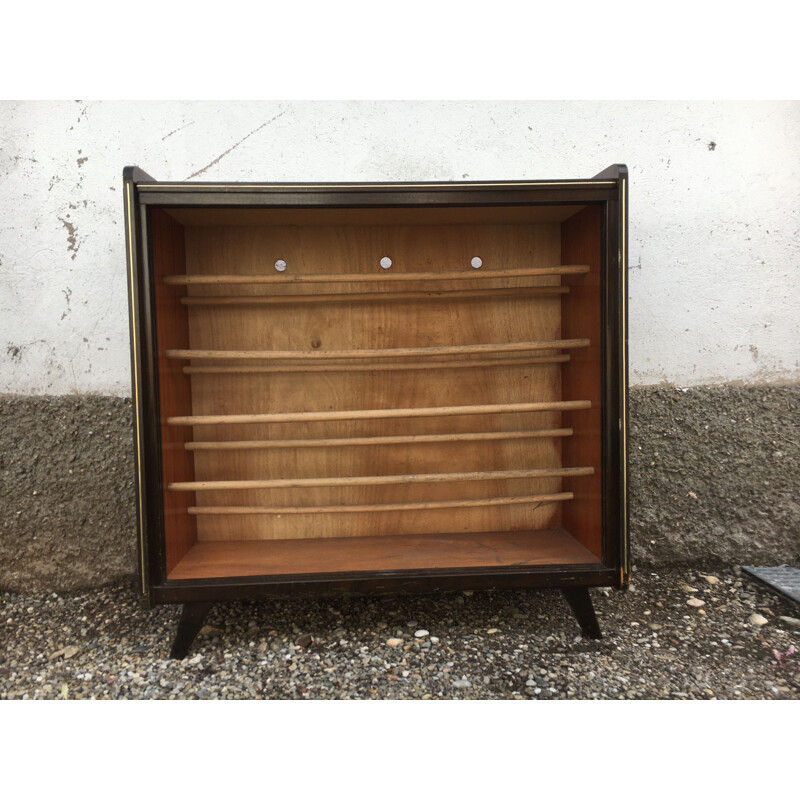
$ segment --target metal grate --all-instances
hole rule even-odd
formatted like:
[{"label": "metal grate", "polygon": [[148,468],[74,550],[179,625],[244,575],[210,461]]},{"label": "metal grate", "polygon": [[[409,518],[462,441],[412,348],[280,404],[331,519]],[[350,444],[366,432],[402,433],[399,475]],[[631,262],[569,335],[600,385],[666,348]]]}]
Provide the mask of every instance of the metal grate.
[{"label": "metal grate", "polygon": [[800,568],[782,565],[775,567],[762,567],[742,566],[742,570],[775,591],[783,595],[795,603],[800,604]]}]

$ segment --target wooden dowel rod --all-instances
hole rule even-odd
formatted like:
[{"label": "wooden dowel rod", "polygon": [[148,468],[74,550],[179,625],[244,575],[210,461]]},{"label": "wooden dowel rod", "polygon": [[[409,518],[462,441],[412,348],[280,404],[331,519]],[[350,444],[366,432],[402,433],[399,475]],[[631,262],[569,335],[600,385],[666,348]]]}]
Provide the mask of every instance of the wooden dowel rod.
[{"label": "wooden dowel rod", "polygon": [[167,487],[171,491],[183,491],[277,489],[408,484],[471,481],[507,480],[532,478],[571,477],[585,476],[594,474],[594,467],[572,467],[566,468],[494,471],[480,472],[439,473],[379,476],[360,476],[325,478],[300,478],[255,480],[170,482]]},{"label": "wooden dowel rod", "polygon": [[185,449],[203,451],[297,448],[311,448],[384,445],[395,444],[417,444],[524,439],[531,438],[544,438],[565,437],[573,435],[573,428],[560,428],[528,431],[508,431],[469,433],[407,435],[346,438],[271,440],[211,441],[185,442]]},{"label": "wooden dowel rod", "polygon": [[561,401],[509,404],[490,404],[486,405],[396,409],[373,409],[338,411],[270,413],[266,414],[214,415],[169,417],[166,422],[171,425],[240,424],[248,424],[345,420],[453,416],[527,412],[582,410],[591,408],[591,401],[585,400]]},{"label": "wooden dowel rod", "polygon": [[538,296],[563,295],[569,293],[569,286],[544,286],[540,287],[486,287],[480,290],[463,290],[416,292],[387,292],[320,294],[265,295],[249,296],[189,296],[181,298],[181,303],[188,306],[270,305],[282,305],[296,303],[321,304],[330,303],[354,303],[380,301],[453,300],[482,298],[495,299],[499,297]]},{"label": "wooden dowel rod", "polygon": [[498,270],[485,269],[465,271],[427,272],[416,273],[384,271],[372,273],[366,273],[301,275],[247,274],[217,275],[165,275],[164,283],[170,285],[191,285],[248,284],[279,284],[288,285],[300,283],[338,283],[416,281],[477,280],[589,273],[589,265],[566,265],[537,268],[506,269]]},{"label": "wooden dowel rod", "polygon": [[439,369],[467,369],[504,366],[509,367],[530,365],[564,363],[570,361],[570,356],[565,354],[550,356],[534,356],[519,358],[509,358],[461,361],[457,360],[439,361],[356,364],[333,364],[277,365],[251,366],[247,365],[231,366],[183,366],[182,371],[186,374],[237,374],[339,372],[370,372]]},{"label": "wooden dowel rod", "polygon": [[572,500],[574,496],[572,492],[561,493],[467,500],[457,500],[371,505],[352,505],[297,507],[244,507],[238,506],[202,507],[192,506],[188,508],[188,513],[194,515],[220,515],[253,514],[285,515],[294,514],[386,512],[403,511],[419,511],[450,508],[465,508],[484,507],[534,503],[540,504]]},{"label": "wooden dowel rod", "polygon": [[167,358],[182,359],[304,360],[398,358],[407,357],[481,354],[559,349],[572,349],[589,347],[590,339],[567,339],[562,340],[447,346],[407,348],[304,351],[231,351],[167,349]]}]

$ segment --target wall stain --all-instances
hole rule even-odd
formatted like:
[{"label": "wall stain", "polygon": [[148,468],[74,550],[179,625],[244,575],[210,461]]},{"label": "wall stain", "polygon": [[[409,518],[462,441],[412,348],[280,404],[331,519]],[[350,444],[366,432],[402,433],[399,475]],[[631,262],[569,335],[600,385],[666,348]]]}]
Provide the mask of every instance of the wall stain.
[{"label": "wall stain", "polygon": [[750,345],[749,348],[753,361],[756,362],[758,361],[759,353],[758,348],[753,345]]},{"label": "wall stain", "polygon": [[[7,345],[6,352],[11,361],[15,363],[21,363],[25,350],[33,345],[40,344],[48,345],[44,339],[40,339],[18,345],[10,342]],[[51,347],[53,351],[55,350]]]},{"label": "wall stain", "polygon": [[70,301],[72,293],[71,288],[67,287],[66,291],[62,289],[62,293],[64,294],[66,301],[67,307],[66,311],[62,313],[61,320],[62,320],[71,313]]},{"label": "wall stain", "polygon": [[68,232],[67,240],[68,244],[67,251],[73,251],[71,258],[74,260],[80,247],[80,243],[77,242],[77,228],[74,224],[63,218],[58,217]]}]

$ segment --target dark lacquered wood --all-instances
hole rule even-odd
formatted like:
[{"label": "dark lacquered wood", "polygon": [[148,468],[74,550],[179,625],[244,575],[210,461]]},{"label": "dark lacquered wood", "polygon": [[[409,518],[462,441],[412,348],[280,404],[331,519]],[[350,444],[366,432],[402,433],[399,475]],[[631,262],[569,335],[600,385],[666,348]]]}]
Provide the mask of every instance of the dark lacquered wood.
[{"label": "dark lacquered wood", "polygon": [[593,639],[600,639],[602,636],[588,589],[584,586],[561,589],[576,618],[584,636]]},{"label": "dark lacquered wood", "polygon": [[202,627],[205,620],[214,604],[209,602],[192,602],[184,604],[170,654],[170,658],[181,660],[187,656],[193,642]]},{"label": "dark lacquered wood", "polygon": [[330,575],[301,575],[265,577],[258,576],[229,579],[208,579],[192,581],[168,581],[153,588],[153,595],[156,603],[181,603],[197,601],[227,602],[253,598],[274,598],[294,596],[334,596],[342,594],[362,595],[412,593],[440,593],[473,589],[559,589],[577,586],[613,586],[616,578],[616,572],[601,565],[565,566],[542,565],[534,567],[515,567],[444,570],[424,570],[393,572],[382,571],[368,574],[358,573]]},{"label": "dark lacquered wood", "polygon": [[183,294],[179,287],[164,283],[163,276],[185,271],[185,246],[183,228],[161,209],[153,209],[151,213],[152,249],[156,316],[159,405],[159,428],[162,462],[162,497],[165,529],[164,553],[166,574],[170,572],[196,541],[196,521],[186,510],[197,503],[194,491],[183,495],[169,491],[167,487],[172,480],[194,481],[194,460],[184,445],[192,439],[191,428],[168,425],[167,420],[170,416],[192,413],[191,380],[172,359],[166,357],[168,349],[190,347],[188,317],[181,301]]},{"label": "dark lacquered wood", "polygon": [[590,273],[582,276],[565,276],[564,281],[570,288],[569,302],[561,302],[562,335],[583,331],[582,336],[590,340],[591,346],[571,354],[571,361],[562,368],[562,395],[571,398],[577,392],[591,402],[591,408],[565,412],[563,423],[573,428],[573,437],[562,445],[563,463],[579,463],[595,467],[595,474],[581,481],[564,480],[565,490],[574,492],[576,501],[563,509],[563,526],[598,558],[602,557],[603,534],[602,525],[602,479],[601,422],[603,413],[602,370],[604,354],[602,334],[602,278],[601,273],[603,218],[603,206],[595,205],[586,208],[562,224],[562,260],[581,254],[584,263],[590,265]]},{"label": "dark lacquered wood", "polygon": [[394,185],[390,184],[298,184],[290,186],[278,184],[173,184],[167,183],[146,185],[140,189],[141,202],[165,207],[176,206],[265,206],[294,207],[307,208],[344,206],[359,207],[452,206],[480,206],[526,204],[578,204],[608,201],[616,196],[616,184],[612,181],[520,182],[504,182],[500,184],[413,184]]},{"label": "dark lacquered wood", "polygon": [[123,172],[123,193],[127,265],[132,379],[134,463],[135,467],[137,560],[141,591],[149,603],[151,586],[160,581],[160,576],[153,574],[151,567],[154,549],[153,540],[161,538],[151,536],[152,508],[149,479],[153,468],[149,443],[152,428],[147,424],[149,407],[148,400],[152,393],[146,365],[151,356],[147,336],[147,311],[151,304],[145,288],[147,270],[145,264],[143,245],[144,227],[138,200],[137,182],[154,180],[137,167],[126,167]]},{"label": "dark lacquered wood", "polygon": [[608,483],[604,491],[604,562],[611,564],[616,563],[618,568],[617,587],[626,588],[630,581],[629,511],[627,501],[628,450],[627,445],[628,417],[627,394],[628,383],[627,284],[628,260],[627,246],[628,186],[628,171],[626,165],[613,165],[597,175],[596,179],[615,179],[617,183],[617,195],[604,204],[604,312],[603,329],[606,352],[603,377],[604,399],[603,430],[603,471]]}]

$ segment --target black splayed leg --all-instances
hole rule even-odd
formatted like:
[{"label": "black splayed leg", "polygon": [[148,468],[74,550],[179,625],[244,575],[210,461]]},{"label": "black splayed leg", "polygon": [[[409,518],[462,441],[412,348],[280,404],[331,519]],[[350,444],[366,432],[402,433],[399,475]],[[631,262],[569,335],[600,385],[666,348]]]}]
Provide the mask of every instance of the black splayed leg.
[{"label": "black splayed leg", "polygon": [[600,639],[602,636],[589,593],[588,587],[572,587],[563,589],[563,593],[572,610],[576,617],[584,636],[593,639]]},{"label": "black splayed leg", "polygon": [[170,657],[174,659],[181,659],[185,658],[197,634],[203,625],[207,615],[213,606],[213,603],[203,602],[194,602],[184,604],[171,650]]}]

